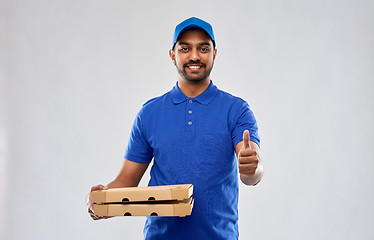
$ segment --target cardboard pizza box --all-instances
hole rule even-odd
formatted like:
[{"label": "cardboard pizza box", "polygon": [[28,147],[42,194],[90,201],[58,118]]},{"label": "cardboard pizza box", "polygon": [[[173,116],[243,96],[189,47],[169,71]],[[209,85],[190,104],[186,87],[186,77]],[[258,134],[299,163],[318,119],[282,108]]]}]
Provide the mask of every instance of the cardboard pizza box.
[{"label": "cardboard pizza box", "polygon": [[192,196],[193,192],[193,184],[182,184],[180,185],[168,185],[160,186],[140,187],[114,188],[106,190],[101,190],[95,191],[91,193],[91,201],[96,204],[109,203],[133,202],[144,201],[153,201],[176,200],[181,200],[188,199]]},{"label": "cardboard pizza box", "polygon": [[158,201],[149,203],[149,201],[145,202],[125,203],[103,204],[93,204],[93,209],[94,213],[100,217],[125,216],[176,216],[183,217],[191,214],[193,206],[194,200],[191,196],[189,199],[185,199],[181,201],[173,200],[175,201]]}]

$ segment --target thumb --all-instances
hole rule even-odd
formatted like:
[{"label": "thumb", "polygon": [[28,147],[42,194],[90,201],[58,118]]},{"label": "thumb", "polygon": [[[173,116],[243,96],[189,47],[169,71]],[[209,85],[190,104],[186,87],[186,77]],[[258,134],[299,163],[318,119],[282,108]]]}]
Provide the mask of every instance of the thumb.
[{"label": "thumb", "polygon": [[249,141],[250,143],[250,137],[248,129],[247,131],[246,129],[243,133],[243,148],[246,149],[250,149],[250,145]]}]

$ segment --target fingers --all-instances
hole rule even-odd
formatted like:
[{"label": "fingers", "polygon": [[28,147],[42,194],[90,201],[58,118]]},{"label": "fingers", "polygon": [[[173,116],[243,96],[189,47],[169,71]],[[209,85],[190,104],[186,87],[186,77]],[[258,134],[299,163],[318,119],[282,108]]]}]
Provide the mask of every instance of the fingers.
[{"label": "fingers", "polygon": [[93,220],[98,220],[101,218],[99,216],[95,215],[91,208],[88,208],[88,212]]},{"label": "fingers", "polygon": [[105,186],[100,184],[100,185],[93,186],[91,189],[91,193],[92,191],[101,190],[108,190],[108,186]]},{"label": "fingers", "polygon": [[[107,190],[108,188],[108,186],[100,185],[95,185],[97,186],[94,186],[91,188],[91,192],[95,191],[100,190]],[[92,207],[91,197],[91,193],[89,195],[88,193],[87,202],[87,206]]]},{"label": "fingers", "polygon": [[246,129],[243,133],[243,148],[246,149],[250,149],[250,137],[248,129],[247,131]]},{"label": "fingers", "polygon": [[88,208],[88,212],[93,220],[97,220],[106,219],[112,218],[112,216],[102,216],[102,217],[95,214],[91,208]]},{"label": "fingers", "polygon": [[258,159],[256,151],[254,150],[248,149],[250,150],[245,149],[241,152],[247,151],[255,153],[250,155],[243,157],[245,156],[240,157],[239,161],[238,162],[238,166],[239,172],[240,174],[251,175],[255,173],[259,163],[259,159]]},{"label": "fingers", "polygon": [[258,152],[256,150],[252,149],[243,149],[240,151],[239,162],[242,163],[247,163],[258,162],[259,160]]},{"label": "fingers", "polygon": [[239,164],[238,169],[240,174],[251,175],[255,174],[257,168],[257,164],[256,163],[252,163],[250,164]]},{"label": "fingers", "polygon": [[239,162],[243,157],[247,157],[253,155],[257,155],[257,152],[253,149],[251,149],[250,142],[250,135],[248,130],[244,130],[246,131],[243,131],[243,144],[241,150],[240,148],[239,157]]},{"label": "fingers", "polygon": [[240,174],[247,175],[247,176],[254,175],[258,166],[259,162],[259,158],[258,153],[256,149],[251,149],[250,142],[250,135],[248,130],[243,131],[243,143],[242,148],[239,153],[238,160],[238,169]]},{"label": "fingers", "polygon": [[[100,185],[95,185],[97,186],[93,186],[91,189],[91,192],[95,191],[100,190],[108,190],[108,186]],[[87,202],[87,206],[92,207],[91,197],[91,193],[89,195],[88,193]]]},{"label": "fingers", "polygon": [[244,145],[243,144],[243,149],[240,150],[238,161],[238,169],[240,174],[248,175],[252,175],[255,174],[257,168],[259,163],[258,152],[254,149],[244,149]]},{"label": "fingers", "polygon": [[[96,215],[93,211],[93,203],[91,201],[91,194],[89,194],[87,200],[88,212],[93,220],[106,219],[106,217],[100,217]],[[109,189],[108,186],[105,186],[100,184],[100,185],[93,186],[91,189],[91,192],[99,190],[107,190]]]}]

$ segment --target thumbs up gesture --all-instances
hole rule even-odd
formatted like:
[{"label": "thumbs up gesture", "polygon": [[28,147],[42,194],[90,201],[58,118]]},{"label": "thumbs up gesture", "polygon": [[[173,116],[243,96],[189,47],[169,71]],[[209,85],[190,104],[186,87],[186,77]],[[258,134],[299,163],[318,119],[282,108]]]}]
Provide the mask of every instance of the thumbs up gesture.
[{"label": "thumbs up gesture", "polygon": [[[252,144],[251,148],[249,131],[245,130],[243,133],[243,141],[237,145],[238,161],[238,167],[240,175],[242,182],[248,185],[253,185],[257,184],[260,180],[262,176],[262,164],[260,160],[259,153],[259,149],[257,144]],[[255,170],[260,169],[260,172]]]}]

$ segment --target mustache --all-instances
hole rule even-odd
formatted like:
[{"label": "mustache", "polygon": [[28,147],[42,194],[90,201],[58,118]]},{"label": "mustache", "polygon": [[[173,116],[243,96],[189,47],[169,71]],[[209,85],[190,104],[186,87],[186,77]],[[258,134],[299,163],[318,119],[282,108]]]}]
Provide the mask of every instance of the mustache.
[{"label": "mustache", "polygon": [[205,64],[200,61],[189,61],[189,62],[184,64],[183,66],[184,68],[188,66],[189,65],[199,65],[203,67],[206,67],[206,64]]}]

